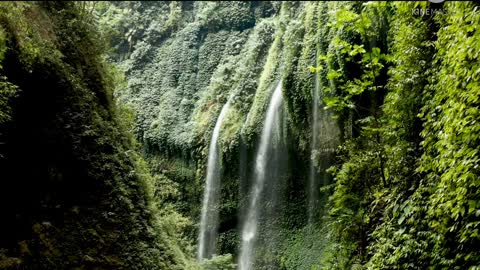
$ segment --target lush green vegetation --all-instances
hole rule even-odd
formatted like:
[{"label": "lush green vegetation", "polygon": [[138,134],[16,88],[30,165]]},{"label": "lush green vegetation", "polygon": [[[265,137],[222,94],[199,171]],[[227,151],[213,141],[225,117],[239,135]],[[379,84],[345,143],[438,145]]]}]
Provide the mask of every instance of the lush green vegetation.
[{"label": "lush green vegetation", "polygon": [[[480,184],[479,179],[480,111],[480,6],[473,2],[302,2],[154,2],[0,3],[0,205],[3,217],[0,229],[0,269],[235,269],[241,240],[240,231],[252,178],[256,152],[272,90],[282,80],[285,113],[281,129],[286,145],[275,186],[268,187],[271,212],[263,217],[255,257],[255,269],[480,269]],[[218,115],[228,99],[231,105],[221,125],[219,142],[222,176],[218,255],[198,265],[194,260],[209,145]],[[322,181],[316,221],[308,222],[309,168],[312,163]],[[313,117],[314,89],[319,90],[319,119]],[[311,135],[314,123],[318,125],[320,133]],[[313,136],[317,136],[318,144],[312,149]]]},{"label": "lush green vegetation", "polygon": [[103,43],[99,40],[91,10],[80,3],[37,3],[7,2],[0,4],[1,68],[1,118],[0,181],[2,221],[0,233],[0,269],[186,269],[192,265],[188,253],[188,245],[183,244],[179,234],[188,221],[177,213],[170,205],[168,198],[175,195],[175,188],[168,179],[151,176],[145,162],[137,151],[139,146],[129,132],[128,111],[115,105],[112,95],[119,77],[113,68],[103,60]]},{"label": "lush green vegetation", "polygon": [[[389,268],[409,269],[428,268],[462,269],[478,267],[478,226],[476,182],[478,178],[478,124],[469,120],[478,117],[478,84],[473,77],[476,71],[474,47],[478,48],[476,27],[479,17],[471,3],[447,3],[445,7],[447,14],[439,14],[435,17],[413,16],[412,10],[422,7],[420,3],[396,3],[390,6],[380,2],[364,6],[353,13],[353,6],[338,10],[336,15],[357,25],[349,31],[366,28],[369,33],[383,33],[382,29],[388,21],[390,25],[390,43],[378,37],[361,36],[360,44],[344,45],[349,55],[363,54],[360,63],[363,74],[340,82],[340,87],[345,96],[327,100],[327,105],[342,112],[353,109],[358,118],[352,125],[358,132],[343,145],[338,167],[334,169],[335,181],[334,191],[330,199],[330,219],[333,224],[333,254],[344,254],[329,261],[328,268],[349,268],[355,265],[366,265],[368,269]],[[392,18],[384,18],[388,9],[393,11]],[[373,39],[377,47],[367,48]],[[355,50],[361,45],[365,50]],[[345,74],[335,74],[341,79]]]}]

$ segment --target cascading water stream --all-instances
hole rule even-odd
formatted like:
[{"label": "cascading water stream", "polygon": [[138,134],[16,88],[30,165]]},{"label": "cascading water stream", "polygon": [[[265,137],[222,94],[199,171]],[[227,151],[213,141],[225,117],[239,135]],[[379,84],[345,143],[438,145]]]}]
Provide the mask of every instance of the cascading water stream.
[{"label": "cascading water stream", "polygon": [[264,187],[266,176],[266,170],[268,159],[268,154],[269,150],[272,146],[272,139],[275,132],[279,132],[280,124],[280,116],[283,102],[282,89],[282,82],[280,81],[274,91],[268,107],[264,126],[261,134],[261,138],[255,162],[254,180],[252,188],[250,192],[250,200],[246,216],[241,235],[242,241],[240,253],[239,266],[239,270],[251,270],[253,262],[253,253],[254,245],[257,235],[257,230],[259,219],[259,215],[260,207],[259,203]]},{"label": "cascading water stream", "polygon": [[311,153],[311,157],[309,169],[309,173],[308,208],[308,224],[312,224],[316,218],[315,211],[318,204],[319,198],[319,194],[318,175],[315,168],[315,157],[318,146],[319,123],[318,119],[319,117],[318,113],[319,101],[319,78],[317,74],[315,74],[315,83],[312,96],[313,100],[312,107],[313,114],[312,121],[312,130]]},{"label": "cascading water stream", "polygon": [[229,107],[230,99],[223,107],[217,120],[215,125],[209,147],[206,181],[203,198],[201,217],[197,260],[201,262],[206,258],[210,258],[215,253],[216,245],[219,215],[219,203],[220,189],[221,167],[219,158],[218,139],[220,132],[222,122]]},{"label": "cascading water stream", "polygon": [[[325,94],[322,91],[321,78],[319,74],[315,74],[314,81],[315,83],[312,92],[312,125],[311,154],[308,185],[308,224],[311,225],[320,221],[322,214],[325,214],[325,205],[329,196],[321,193],[320,188],[329,184],[331,180],[331,176],[326,170],[332,165],[335,149],[339,143],[340,133],[338,125],[333,116],[331,111],[325,110],[320,110],[323,106],[323,98]],[[329,80],[329,85],[330,89],[336,89],[333,80]],[[319,65],[317,56],[317,61],[316,66]]]}]

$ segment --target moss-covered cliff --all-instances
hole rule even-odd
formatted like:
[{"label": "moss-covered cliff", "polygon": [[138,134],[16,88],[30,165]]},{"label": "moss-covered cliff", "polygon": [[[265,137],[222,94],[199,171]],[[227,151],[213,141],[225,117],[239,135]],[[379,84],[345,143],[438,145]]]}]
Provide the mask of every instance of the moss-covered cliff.
[{"label": "moss-covered cliff", "polygon": [[[126,73],[128,84],[118,96],[137,110],[136,131],[157,171],[169,174],[180,186],[183,196],[177,204],[183,212],[196,221],[200,215],[200,200],[211,133],[223,105],[231,97],[232,105],[223,122],[220,140],[222,152],[223,179],[219,253],[238,253],[239,231],[248,189],[251,185],[256,149],[270,97],[276,83],[282,79],[286,110],[285,116],[288,164],[284,185],[281,208],[277,209],[278,232],[272,240],[267,232],[264,237],[278,244],[275,251],[257,249],[258,268],[310,269],[316,267],[347,269],[364,265],[373,269],[384,267],[416,268],[431,263],[447,267],[472,266],[477,254],[471,250],[477,240],[475,214],[478,193],[465,191],[464,181],[478,175],[476,154],[479,148],[473,131],[479,124],[453,121],[461,117],[461,107],[471,120],[475,114],[477,83],[474,48],[478,47],[477,36],[478,5],[457,3],[315,2],[234,2],[226,3],[200,2],[170,3],[125,3],[102,6],[99,10],[104,31],[111,34],[114,49],[110,55]],[[323,187],[316,193],[321,197],[315,213],[323,217],[316,225],[299,230],[307,224],[307,205],[311,175],[321,178]],[[449,85],[447,77],[462,68],[463,85]],[[465,128],[468,135],[456,134],[447,119]],[[436,202],[453,214],[449,219],[434,209]],[[444,158],[458,165],[458,170],[433,161]],[[319,115],[314,117],[315,88],[319,91]],[[453,48],[464,53],[456,57],[446,48]],[[461,198],[446,194],[454,190],[462,193]],[[316,172],[308,174],[308,168],[314,166]],[[449,63],[457,68],[447,71]],[[459,165],[456,157],[467,162]],[[459,248],[451,249],[447,243]],[[440,228],[445,234],[436,233]]]},{"label": "moss-covered cliff", "polygon": [[186,269],[190,258],[184,255],[184,246],[179,241],[177,224],[183,220],[176,212],[165,209],[168,182],[151,176],[145,163],[137,152],[137,146],[131,134],[126,132],[129,127],[127,112],[113,102],[113,91],[117,82],[115,72],[102,58],[103,44],[98,38],[94,20],[89,7],[81,3],[21,3],[0,3],[1,98],[0,145],[0,204],[2,214],[0,234],[0,269]]}]

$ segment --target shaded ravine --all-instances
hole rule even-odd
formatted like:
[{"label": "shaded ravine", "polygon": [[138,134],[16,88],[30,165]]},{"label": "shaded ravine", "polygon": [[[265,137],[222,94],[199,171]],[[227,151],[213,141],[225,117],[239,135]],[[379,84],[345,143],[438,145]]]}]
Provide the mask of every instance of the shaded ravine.
[{"label": "shaded ravine", "polygon": [[204,192],[202,205],[197,258],[198,262],[202,262],[204,259],[209,258],[214,254],[215,254],[218,229],[220,199],[221,177],[221,167],[219,155],[218,142],[221,126],[226,113],[229,109],[230,99],[223,107],[217,120],[213,131],[210,143],[208,157],[207,172]]},{"label": "shaded ravine", "polygon": [[246,216],[242,229],[241,238],[241,246],[239,262],[239,270],[251,270],[253,263],[253,254],[255,242],[257,234],[260,207],[259,203],[263,193],[266,177],[266,169],[269,158],[268,153],[272,146],[272,139],[275,132],[279,132],[280,125],[279,124],[281,118],[280,116],[282,109],[283,100],[282,91],[282,83],[280,80],[274,91],[268,107],[263,129],[261,134],[261,138],[255,162],[254,180],[253,185],[249,193],[250,199]]}]

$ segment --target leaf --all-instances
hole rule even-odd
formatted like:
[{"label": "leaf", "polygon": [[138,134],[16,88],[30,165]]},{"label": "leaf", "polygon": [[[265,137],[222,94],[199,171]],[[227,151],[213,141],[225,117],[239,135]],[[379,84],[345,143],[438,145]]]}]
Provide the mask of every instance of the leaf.
[{"label": "leaf", "polygon": [[401,215],[399,219],[398,220],[398,224],[400,225],[404,222],[405,218],[405,215]]}]

